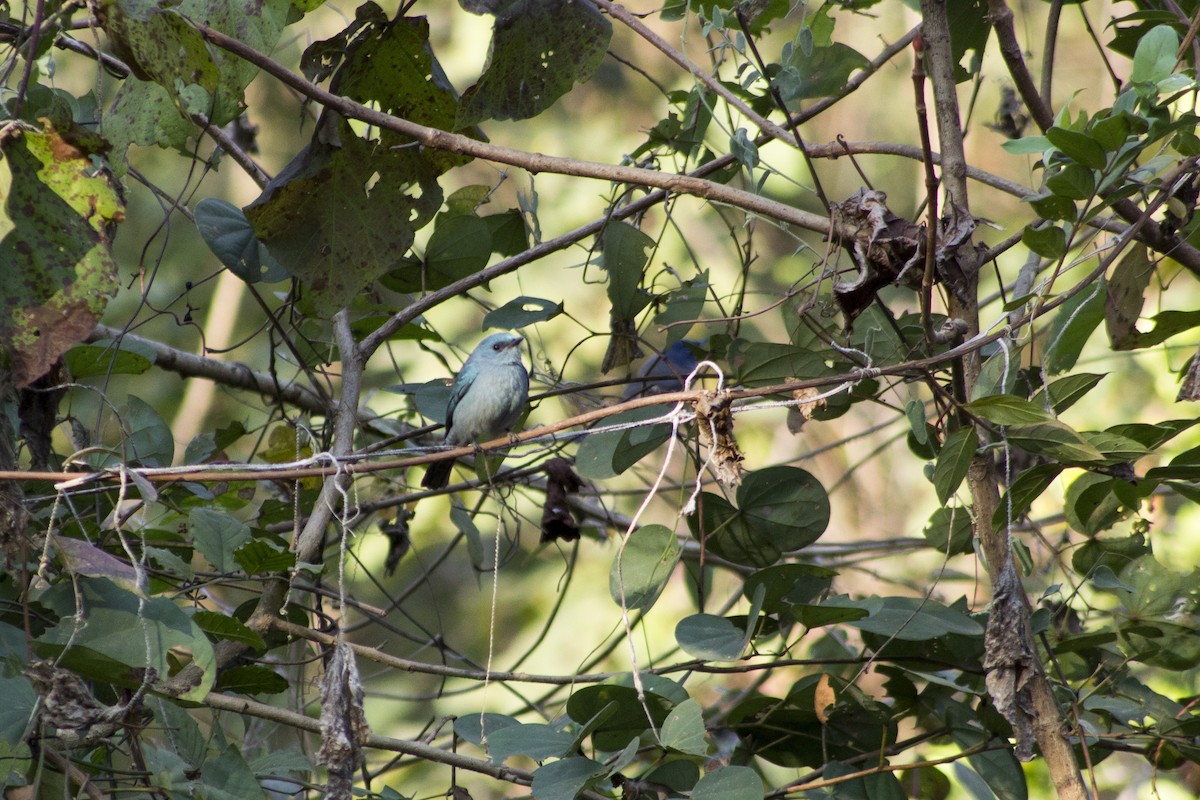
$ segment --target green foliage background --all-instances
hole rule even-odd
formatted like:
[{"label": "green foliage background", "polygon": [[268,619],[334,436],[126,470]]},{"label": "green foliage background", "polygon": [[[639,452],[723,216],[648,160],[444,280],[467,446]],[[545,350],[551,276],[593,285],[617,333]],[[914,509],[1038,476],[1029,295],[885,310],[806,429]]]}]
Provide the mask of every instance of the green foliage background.
[{"label": "green foliage background", "polygon": [[[377,796],[1006,798],[1195,792],[1197,763],[1196,452],[1198,242],[1195,5],[954,2],[671,2],[623,9],[602,0],[368,4],[113,1],[0,7],[4,92],[0,115],[0,281],[4,414],[0,428],[0,546],[0,778],[12,796]],[[485,329],[516,329],[526,338],[535,394],[520,442],[497,442],[505,459],[464,458],[448,493],[420,492],[421,465],[437,457],[446,382]],[[707,361],[687,395],[621,396],[638,367],[681,339]]]}]

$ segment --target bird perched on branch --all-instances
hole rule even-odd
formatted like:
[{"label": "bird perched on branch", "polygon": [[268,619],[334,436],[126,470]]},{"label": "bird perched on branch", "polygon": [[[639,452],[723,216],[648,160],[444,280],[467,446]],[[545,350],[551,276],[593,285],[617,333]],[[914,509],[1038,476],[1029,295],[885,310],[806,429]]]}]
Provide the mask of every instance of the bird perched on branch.
[{"label": "bird perched on branch", "polygon": [[623,393],[622,401],[637,397],[682,390],[684,386],[684,381],[698,364],[696,350],[702,350],[704,346],[698,342],[684,339],[672,343],[660,354],[656,355],[645,363]]},{"label": "bird perched on branch", "polygon": [[[522,337],[511,333],[494,333],[482,340],[464,363],[453,384],[447,408],[445,423],[445,443],[449,445],[477,444],[497,437],[509,431],[525,411],[528,400],[529,377],[521,359]],[[430,465],[423,478],[421,486],[427,489],[436,489],[447,485],[453,461],[445,460]]]}]

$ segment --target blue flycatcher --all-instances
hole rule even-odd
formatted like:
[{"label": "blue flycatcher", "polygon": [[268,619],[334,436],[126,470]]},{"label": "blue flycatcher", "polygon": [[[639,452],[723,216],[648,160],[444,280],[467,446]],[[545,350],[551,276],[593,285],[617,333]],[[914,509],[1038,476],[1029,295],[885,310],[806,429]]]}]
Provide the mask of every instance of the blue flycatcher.
[{"label": "blue flycatcher", "polygon": [[[476,444],[493,439],[509,431],[525,411],[528,401],[529,377],[521,359],[522,337],[511,333],[494,333],[482,340],[464,363],[453,384],[447,408],[445,423],[445,443],[449,445]],[[430,464],[420,485],[427,489],[438,489],[447,484],[453,463],[451,459]]]},{"label": "blue flycatcher", "polygon": [[663,352],[652,357],[638,370],[636,377],[625,389],[621,399],[626,400],[636,397],[678,391],[684,389],[684,381],[697,366],[698,360],[695,351],[705,349],[701,343],[685,339],[677,341],[668,346]]}]

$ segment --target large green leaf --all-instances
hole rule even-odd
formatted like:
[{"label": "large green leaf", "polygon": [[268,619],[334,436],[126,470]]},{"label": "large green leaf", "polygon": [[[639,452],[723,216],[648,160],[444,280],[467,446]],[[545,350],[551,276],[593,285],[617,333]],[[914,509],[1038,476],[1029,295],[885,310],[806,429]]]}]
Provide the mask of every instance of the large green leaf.
[{"label": "large green leaf", "polygon": [[605,774],[605,766],[591,759],[577,756],[573,756],[543,765],[534,772],[531,789],[534,800],[573,800],[594,779]]},{"label": "large green leaf", "polygon": [[655,241],[637,228],[625,222],[613,222],[606,226],[600,237],[602,252],[602,264],[608,276],[607,293],[612,305],[612,312],[618,319],[631,319],[649,302],[649,295],[641,288],[647,263]]},{"label": "large green leaf", "polygon": [[740,657],[746,645],[746,634],[730,620],[724,617],[701,613],[692,615],[680,620],[675,629],[675,637],[680,646],[688,655],[702,660],[725,661],[733,661]]},{"label": "large green leaf", "polygon": [[819,481],[805,470],[796,467],[781,466],[753,471],[747,475],[736,493],[739,510],[747,525],[761,536],[769,538],[783,551],[799,550],[813,543],[824,533],[829,521],[830,509],[828,496]]},{"label": "large green leaf", "polygon": [[609,579],[610,595],[619,606],[623,598],[625,607],[632,609],[649,609],[655,603],[678,563],[682,549],[674,532],[662,525],[647,525],[635,531],[613,561]]},{"label": "large green leaf", "polygon": [[496,3],[480,4],[496,16],[487,64],[478,81],[464,92],[456,126],[461,129],[487,119],[529,119],[550,107],[576,83],[588,80],[603,60],[612,31],[610,23],[592,3],[555,0],[502,0]]},{"label": "large green leaf", "polygon": [[[319,123],[314,138],[245,210],[257,237],[266,244],[273,256],[306,287],[309,300],[319,315],[329,316],[354,301],[371,282],[400,264],[415,239],[415,232],[433,219],[444,197],[437,178],[450,167],[464,163],[463,156],[413,146],[411,138],[386,130],[374,131],[374,138],[366,138],[348,122],[327,114]],[[333,78],[340,94],[416,122],[445,129],[451,125],[457,107],[454,92],[428,46],[429,24],[422,18],[399,17],[388,21],[378,14],[347,43],[339,43],[339,65]],[[474,259],[464,262],[456,249],[440,263],[456,275],[478,266],[480,252],[490,253],[490,234],[481,222],[488,246],[468,248]]]},{"label": "large green leaf", "polygon": [[238,566],[235,554],[238,548],[250,541],[250,531],[248,526],[221,510],[214,508],[194,508],[189,514],[188,525],[194,546],[220,574],[236,573]]},{"label": "large green leaf", "polygon": [[514,755],[523,755],[538,761],[566,756],[573,746],[574,738],[571,734],[547,724],[534,723],[512,725],[500,728],[489,734],[487,739],[489,755],[493,762],[499,764]]},{"label": "large green leaf", "polygon": [[[209,692],[216,675],[216,665],[212,646],[202,630],[174,602],[161,598],[141,598],[104,578],[78,578],[75,582],[86,613],[86,625],[80,626],[76,624],[76,592],[66,583],[54,587],[42,596],[41,602],[56,611],[63,621],[38,638],[39,647],[44,651],[57,652],[70,645],[71,668],[77,671],[88,663],[87,651],[100,654],[132,669],[152,668],[162,680],[172,673],[167,651],[177,647],[190,651],[193,663],[202,669],[200,684],[183,695],[184,699],[199,701]],[[89,675],[112,682],[122,676],[110,674]]]},{"label": "large green leaf", "polygon": [[116,223],[125,217],[119,188],[109,173],[96,169],[90,156],[99,155],[105,143],[78,130],[61,133],[48,126],[45,131],[18,130],[0,140],[0,195],[5,198],[4,213],[0,215],[0,297],[4,297],[5,311],[0,317],[0,366],[15,386],[24,387],[50,370],[59,356],[91,333],[117,287],[117,267],[111,249]]},{"label": "large green leaf", "polygon": [[979,623],[958,610],[947,607],[930,599],[899,597],[882,598],[882,605],[865,618],[848,622],[851,626],[873,633],[910,641],[924,641],[951,634],[973,636],[982,634],[983,630]]},{"label": "large green leaf", "polygon": [[665,747],[682,752],[700,756],[706,755],[709,750],[701,705],[695,700],[690,698],[671,710],[663,723],[660,733],[660,741]]},{"label": "large green leaf", "polygon": [[951,433],[946,439],[938,456],[933,473],[933,482],[939,503],[944,505],[956,491],[966,476],[978,445],[978,441],[974,427],[965,427]]},{"label": "large green leaf", "polygon": [[763,797],[764,791],[762,780],[756,771],[748,767],[732,765],[719,767],[705,774],[696,784],[691,794],[692,800],[755,800]]},{"label": "large green leaf", "polygon": [[581,725],[603,713],[602,721],[593,728],[592,735],[596,747],[608,751],[619,751],[633,739],[648,731],[652,725],[656,730],[663,722],[671,709],[676,703],[654,691],[654,686],[647,686],[644,705],[638,698],[638,691],[631,686],[607,683],[585,687],[576,691],[568,701],[566,710],[570,717]]}]

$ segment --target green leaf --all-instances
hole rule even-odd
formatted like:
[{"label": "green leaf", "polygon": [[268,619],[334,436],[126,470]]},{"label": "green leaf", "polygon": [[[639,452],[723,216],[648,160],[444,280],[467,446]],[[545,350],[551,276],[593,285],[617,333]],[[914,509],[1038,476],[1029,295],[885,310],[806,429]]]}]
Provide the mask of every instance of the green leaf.
[{"label": "green leaf", "polygon": [[652,607],[664,588],[679,561],[682,549],[674,532],[662,525],[646,525],[633,532],[623,549],[619,550],[610,570],[609,583],[610,595],[619,606],[623,596],[628,609],[642,610]]},{"label": "green leaf", "polygon": [[836,42],[823,46],[815,47],[807,54],[799,47],[792,48],[789,58],[785,58],[774,78],[775,83],[785,101],[817,98],[836,94],[843,89],[853,72],[870,67],[870,61],[863,55],[845,44]]},{"label": "green leaf", "polygon": [[[245,211],[257,236],[284,267],[308,289],[307,296],[320,316],[329,316],[352,303],[372,281],[386,273],[413,244],[416,230],[428,223],[441,205],[442,193],[437,181],[443,166],[423,150],[398,146],[397,135],[384,132],[378,142],[361,140],[348,122],[338,123],[340,148],[317,142],[304,149]],[[461,266],[461,261],[447,260],[444,265]]]},{"label": "green leaf", "polygon": [[198,609],[192,613],[192,619],[198,627],[212,638],[218,640],[227,640],[247,645],[260,654],[265,651],[266,646],[261,636],[237,620],[224,614],[203,609]]},{"label": "green leaf", "polygon": [[522,252],[529,247],[529,233],[524,216],[517,210],[513,209],[508,211],[481,217],[488,227],[490,234],[493,252],[501,257],[510,257]]},{"label": "green leaf", "polygon": [[437,289],[474,274],[484,268],[490,259],[492,248],[491,237],[488,225],[479,217],[468,215],[440,214],[437,219],[434,229],[426,248],[424,259],[428,289]]},{"label": "green leaf", "polygon": [[602,264],[608,275],[607,293],[612,305],[612,313],[620,319],[631,319],[648,304],[649,297],[641,287],[646,266],[655,241],[637,228],[625,222],[614,222],[606,226],[600,238],[602,250]]},{"label": "green leaf", "polygon": [[1062,228],[1051,224],[1046,224],[1036,227],[1032,224],[1025,227],[1022,237],[1022,242],[1028,249],[1044,258],[1054,261],[1061,259],[1067,251],[1066,235]]},{"label": "green leaf", "polygon": [[218,757],[206,759],[200,769],[198,793],[211,800],[235,800],[263,796],[263,790],[243,757],[240,743],[227,746]]},{"label": "green leaf", "polygon": [[195,223],[200,234],[209,248],[228,269],[244,281],[252,284],[262,281],[271,283],[287,279],[290,275],[271,255],[264,244],[256,238],[253,228],[241,209],[224,200],[216,198],[204,198],[194,208]]},{"label": "green leaf", "polygon": [[729,149],[731,154],[744,166],[751,170],[759,164],[759,158],[757,146],[748,136],[745,128],[738,128],[734,135],[730,137]]},{"label": "green leaf", "polygon": [[872,611],[867,618],[851,621],[847,624],[865,631],[909,641],[924,641],[951,634],[977,636],[983,634],[983,628],[979,623],[957,610],[946,607],[930,599],[899,597],[882,598],[882,606]]},{"label": "green leaf", "polygon": [[[27,729],[39,703],[39,699],[28,678],[24,676],[8,677],[0,675],[0,696],[4,696],[4,703],[0,705],[0,747],[19,745],[27,734]],[[18,768],[16,764],[0,760],[0,785],[4,785],[4,779],[10,769]],[[0,750],[0,758],[5,754]]]},{"label": "green leaf", "polygon": [[1001,394],[983,397],[966,404],[965,409],[972,414],[999,425],[1008,425],[1025,424],[1054,421],[1053,416],[1042,407],[1014,395]]},{"label": "green leaf", "polygon": [[686,794],[690,793],[700,777],[700,770],[694,759],[678,759],[660,764],[644,776],[647,784],[662,785],[677,793]]},{"label": "green leaf", "polygon": [[747,475],[736,493],[739,510],[747,525],[761,536],[768,537],[783,551],[799,550],[816,541],[826,529],[831,514],[828,496],[820,482],[808,472],[797,467],[779,466],[754,471]]},{"label": "green leaf", "polygon": [[700,705],[696,700],[689,698],[671,710],[663,723],[659,737],[663,746],[681,752],[704,757],[708,751],[705,726]]},{"label": "green leaf", "polygon": [[[106,579],[81,577],[75,580],[77,589],[64,583],[51,588],[39,600],[57,612],[63,621],[37,638],[37,643],[56,653],[70,643],[63,665],[75,671],[82,671],[89,664],[87,652],[99,654],[131,668],[153,668],[161,676],[172,674],[167,653],[173,646],[189,650],[193,661],[202,671],[199,684],[183,695],[182,700],[201,701],[212,686],[217,671],[213,647],[203,632],[174,602],[161,598],[141,598]],[[77,628],[74,618],[76,611],[76,590],[87,614],[87,625]],[[88,676],[112,681],[113,675]]]},{"label": "green leaf", "polygon": [[933,482],[939,503],[944,505],[957,490],[966,476],[978,444],[978,440],[973,426],[956,430],[948,436],[939,453],[933,473]]},{"label": "green leaf", "polygon": [[750,341],[739,339],[731,343],[727,355],[728,362],[734,368],[737,381],[747,386],[759,386],[781,384],[788,380],[824,377],[834,373],[821,356],[808,350],[785,344]]},{"label": "green leaf", "polygon": [[261,539],[256,539],[239,546],[234,553],[234,559],[247,575],[269,575],[286,573],[296,565],[296,554],[282,545],[276,545]]},{"label": "green leaf", "polygon": [[[180,12],[172,8],[164,8],[149,0],[116,0],[105,6],[102,22],[114,51],[122,58],[138,78],[155,82],[174,94],[177,103],[189,113],[211,113],[220,75],[220,71],[202,35]],[[229,120],[221,120],[215,124],[221,125]]]},{"label": "green leaf", "polygon": [[59,356],[91,333],[117,287],[116,263],[111,252],[111,239],[116,223],[124,217],[124,208],[116,182],[105,170],[96,170],[85,145],[102,146],[102,141],[79,140],[68,143],[50,127],[44,133],[28,130],[0,141],[0,192],[4,199],[4,213],[0,218],[0,297],[4,297],[5,311],[0,317],[0,366],[12,386],[23,387],[45,374]]},{"label": "green leaf", "polygon": [[1000,350],[986,359],[981,367],[979,375],[970,393],[970,401],[993,395],[1010,393],[1015,389],[1020,376],[1021,348],[1006,347]]},{"label": "green leaf", "polygon": [[1092,169],[1099,170],[1104,169],[1107,164],[1107,157],[1104,149],[1097,140],[1087,134],[1058,127],[1051,127],[1046,133],[1047,138],[1062,152],[1076,162]]},{"label": "green leaf", "polygon": [[1122,257],[1112,272],[1105,297],[1105,324],[1113,350],[1128,350],[1138,346],[1137,341],[1141,335],[1136,326],[1144,304],[1144,294],[1155,272],[1155,265],[1150,259],[1146,245],[1135,245]]},{"label": "green leaf", "polygon": [[575,756],[543,765],[534,771],[531,789],[534,800],[574,800],[580,792],[584,790],[592,780],[604,774],[605,770],[603,765],[591,759]]},{"label": "green leaf", "polygon": [[1069,198],[1048,191],[1044,191],[1036,195],[1024,197],[1024,199],[1038,216],[1047,221],[1065,221],[1073,223],[1078,219],[1079,211],[1075,202]]},{"label": "green leaf", "polygon": [[535,723],[505,726],[490,733],[487,740],[489,756],[493,763],[500,764],[510,757],[516,755],[523,755],[538,761],[565,756],[574,746],[574,736],[547,724]]},{"label": "green leaf", "polygon": [[193,508],[189,514],[188,525],[194,546],[208,561],[218,573],[229,574],[238,570],[234,551],[251,540],[249,527],[224,512],[214,508]]},{"label": "green leaf", "polygon": [[1099,589],[1106,591],[1119,591],[1133,594],[1134,588],[1120,581],[1110,567],[1100,563],[1088,576],[1091,583]]},{"label": "green leaf", "polygon": [[1064,511],[1068,524],[1075,530],[1092,536],[1111,527],[1122,517],[1122,505],[1113,493],[1114,479],[1106,476],[1088,472],[1078,477],[1067,489],[1064,505]]},{"label": "green leaf", "polygon": [[135,396],[130,396],[121,415],[124,436],[121,442],[122,460],[128,464],[139,464],[147,466],[166,466],[172,463],[174,451],[174,438],[171,430],[152,406]]},{"label": "green leaf", "polygon": [[758,592],[762,592],[762,612],[768,614],[776,614],[787,609],[792,605],[810,602],[827,591],[838,573],[834,569],[808,564],[786,563],[769,567],[755,572],[746,578],[742,590],[747,600],[752,600]]},{"label": "green leaf", "polygon": [[1134,440],[1109,431],[1086,431],[1081,434],[1099,451],[1108,459],[1112,461],[1134,461],[1153,452]]},{"label": "green leaf", "polygon": [[1053,482],[1062,471],[1064,465],[1056,464],[1038,464],[1019,473],[1000,502],[993,518],[993,527],[998,530],[1003,528],[1009,520],[1015,522],[1028,512],[1032,504]]},{"label": "green leaf", "polygon": [[254,664],[234,665],[220,671],[214,690],[250,695],[270,694],[282,694],[290,689],[291,685],[287,679],[265,666]]},{"label": "green leaf", "polygon": [[[670,424],[643,425],[628,429],[587,434],[576,453],[576,468],[581,476],[594,480],[602,480],[622,473],[642,458],[659,448],[670,437]],[[630,410],[606,419],[606,424],[615,425],[645,421],[663,416],[664,408],[648,406]]]},{"label": "green leaf", "polygon": [[672,707],[676,704],[655,691],[656,687],[646,681],[645,707],[639,699],[637,690],[631,686],[608,683],[585,687],[573,693],[567,704],[567,714],[576,722],[583,724],[602,714],[604,718],[598,723],[593,723],[592,739],[597,748],[611,752],[623,749],[630,741],[639,737],[651,729],[660,727]]},{"label": "green leaf", "polygon": [[1158,25],[1142,36],[1138,42],[1133,61],[1133,67],[1130,79],[1133,83],[1143,83],[1156,84],[1173,73],[1176,66],[1178,49],[1180,44],[1178,35],[1170,25]]},{"label": "green leaf", "polygon": [[484,739],[490,740],[491,736],[505,727],[521,725],[519,721],[510,716],[491,712],[486,712],[482,714],[476,713],[463,714],[457,717],[454,722],[454,731],[460,737],[474,744],[482,746]]},{"label": "green leaf", "polygon": [[680,283],[679,288],[668,292],[662,306],[663,310],[655,317],[654,322],[656,326],[668,326],[666,345],[670,345],[685,338],[690,326],[683,324],[676,324],[698,319],[702,316],[704,304],[710,290],[709,276],[708,271],[702,271],[693,278]]},{"label": "green leaf", "polygon": [[73,347],[64,354],[64,362],[70,374],[76,379],[101,375],[132,374],[141,374],[148,370],[156,361],[156,354],[153,349],[139,342],[124,340],[119,343],[109,340]]},{"label": "green leaf", "polygon": [[1073,200],[1086,200],[1091,198],[1096,190],[1096,180],[1093,170],[1078,163],[1071,163],[1066,165],[1058,172],[1046,179],[1045,187],[1057,195],[1069,198]]},{"label": "green leaf", "polygon": [[812,628],[867,618],[872,611],[881,607],[881,602],[876,598],[869,598],[863,601],[852,600],[845,595],[838,595],[826,599],[816,604],[801,603],[793,606],[792,614],[804,626]]},{"label": "green leaf", "polygon": [[764,795],[763,783],[756,770],[743,766],[722,766],[708,772],[696,783],[691,795],[692,800],[760,800]]},{"label": "green leaf", "polygon": [[488,312],[484,317],[482,327],[484,331],[494,328],[505,330],[518,330],[529,325],[549,320],[563,313],[564,307],[562,303],[536,297],[520,296],[500,307]]},{"label": "green leaf", "polygon": [[1031,399],[1033,405],[1044,408],[1048,406],[1053,409],[1055,414],[1061,414],[1081,399],[1104,378],[1107,374],[1075,373],[1056,380],[1042,387]]},{"label": "green leaf", "polygon": [[1052,147],[1049,139],[1043,135],[1036,135],[1008,140],[1001,143],[1001,147],[1010,154],[1019,155],[1040,155]]},{"label": "green leaf", "polygon": [[1087,464],[1105,460],[1104,456],[1084,437],[1065,424],[1056,420],[1037,423],[1009,426],[1006,432],[1007,438],[1011,444],[1037,455],[1043,455],[1058,459],[1068,463],[1080,463]]},{"label": "green leaf", "polygon": [[726,618],[702,613],[692,615],[680,620],[675,629],[675,637],[680,646],[688,655],[702,660],[723,661],[737,660],[745,649],[746,643],[745,633]]},{"label": "green leaf", "polygon": [[1049,374],[1060,374],[1073,368],[1089,337],[1104,320],[1105,284],[1101,280],[1090,290],[1083,291],[1069,299],[1058,309],[1051,323],[1044,365]]},{"label": "green leaf", "polygon": [[931,548],[948,556],[969,553],[973,551],[973,527],[969,509],[957,506],[943,507],[935,510],[927,522],[922,533]]},{"label": "green leaf", "polygon": [[1145,540],[1145,536],[1141,533],[1119,538],[1104,538],[1094,537],[1083,543],[1072,555],[1071,566],[1080,575],[1089,575],[1096,569],[1103,566],[1113,573],[1120,573],[1130,564],[1143,556],[1151,554],[1151,549]]},{"label": "green leaf", "polygon": [[177,105],[171,92],[157,83],[146,81],[131,76],[122,81],[109,110],[101,119],[101,131],[112,146],[111,156],[115,174],[122,175],[127,170],[125,155],[130,145],[155,146],[165,149],[176,149],[186,147],[189,138],[195,131],[194,126]]},{"label": "green leaf", "polygon": [[[466,161],[464,156],[415,146],[411,138],[386,129],[360,130],[346,120],[328,116],[310,143],[276,177],[245,211],[257,235],[274,256],[307,290],[305,297],[319,316],[329,316],[354,302],[371,282],[397,267],[414,242],[416,231],[432,221],[442,205],[443,194],[437,179],[443,172]],[[389,21],[382,14],[364,24],[351,42],[336,41],[338,94],[409,120],[445,130],[451,128],[457,109],[456,94],[430,50],[428,22],[423,18],[399,16]],[[477,235],[462,249],[434,250],[438,268],[463,271],[478,263],[478,240],[491,237],[482,221]]]},{"label": "green leaf", "polygon": [[485,120],[529,119],[546,110],[577,83],[587,81],[603,61],[611,35],[611,24],[593,5],[586,3],[564,3],[557,0],[510,0],[488,6],[489,10],[498,8],[486,67],[478,81],[463,93],[456,128],[461,129]]}]

